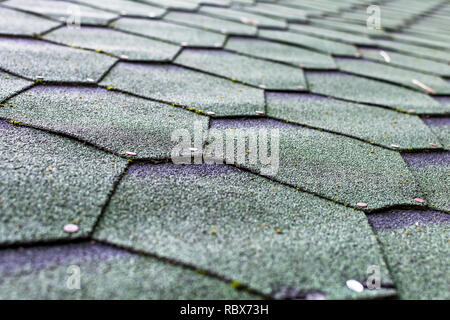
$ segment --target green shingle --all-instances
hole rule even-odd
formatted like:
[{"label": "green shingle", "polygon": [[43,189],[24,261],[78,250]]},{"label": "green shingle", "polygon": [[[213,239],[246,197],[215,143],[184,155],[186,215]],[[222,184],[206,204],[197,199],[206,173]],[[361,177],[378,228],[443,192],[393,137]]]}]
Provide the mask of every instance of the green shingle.
[{"label": "green shingle", "polygon": [[433,59],[437,61],[443,61],[447,63],[450,62],[450,53],[444,50],[432,49],[421,46],[391,41],[385,40],[376,40],[376,42],[381,48],[385,48],[419,57],[424,58]]},{"label": "green shingle", "polygon": [[74,237],[63,231],[64,225],[72,223],[79,225],[80,231],[73,236],[78,237],[85,237],[89,234],[112,190],[114,182],[124,169],[127,161],[74,141],[32,129],[14,126],[1,120],[0,159],[1,157],[0,179],[2,183],[0,187],[0,240],[1,244],[41,241]]},{"label": "green shingle", "polygon": [[227,42],[225,48],[234,51],[256,57],[287,63],[305,68],[316,69],[334,69],[336,66],[331,56],[300,48],[275,42],[256,39],[246,38],[230,37]]},{"label": "green shingle", "polygon": [[336,41],[358,45],[372,45],[375,43],[371,39],[366,36],[362,35],[357,35],[352,33],[340,31],[332,30],[311,25],[299,24],[290,24],[289,29],[295,32],[299,32],[326,39]]},{"label": "green shingle", "polygon": [[387,33],[380,29],[371,29],[367,28],[367,25],[359,24],[348,23],[337,19],[340,18],[329,17],[329,19],[317,18],[310,18],[310,19],[314,26],[319,27],[325,28],[328,30],[333,29],[331,30],[336,30],[350,33],[368,35],[375,37],[380,36],[385,36]]},{"label": "green shingle", "polygon": [[448,51],[450,48],[450,44],[442,41],[420,37],[415,36],[401,33],[396,33],[388,35],[395,41],[410,43],[417,45],[428,47],[440,50],[444,50]]},{"label": "green shingle", "polygon": [[381,265],[383,283],[390,283],[390,279],[374,237],[364,215],[353,210],[276,183],[227,166],[136,165],[131,168],[121,182],[100,223],[94,237],[102,240],[169,258],[213,272],[266,294],[279,298],[286,297],[286,291],[292,291],[300,297],[305,297],[308,292],[322,292],[328,299],[382,296],[392,294],[393,290],[367,291],[358,294],[349,290],[344,283],[351,278],[365,280],[367,264]]},{"label": "green shingle", "polygon": [[431,129],[437,136],[443,145],[448,149],[450,149],[450,118],[446,117],[448,118],[423,118],[424,121]]},{"label": "green shingle", "polygon": [[302,90],[306,87],[306,83],[302,69],[284,65],[277,63],[236,54],[224,51],[212,50],[183,50],[181,54],[176,58],[175,62],[179,64],[225,77],[238,81],[256,86],[260,86],[263,88],[289,90]]},{"label": "green shingle", "polygon": [[244,24],[200,14],[195,14],[183,12],[171,12],[165,16],[164,19],[172,22],[177,23],[185,24],[191,26],[203,28],[207,30],[212,30],[226,34],[243,35],[255,35],[257,32],[257,28],[254,26]]},{"label": "green shingle", "polygon": [[382,230],[378,232],[378,238],[383,247],[383,253],[388,264],[398,291],[399,298],[404,299],[439,299],[446,300],[450,299],[449,291],[448,289],[450,285],[448,276],[449,272],[448,262],[448,258],[450,254],[448,242],[448,236],[450,232],[450,228],[448,223],[441,224],[416,225],[390,230]]},{"label": "green shingle", "polygon": [[120,63],[104,78],[101,84],[107,86],[111,86],[142,96],[178,104],[206,112],[214,112],[218,115],[255,115],[255,111],[264,109],[264,94],[263,90],[246,86],[224,79],[171,65],[144,65]]},{"label": "green shingle", "polygon": [[411,170],[424,193],[430,207],[450,213],[450,199],[448,195],[450,194],[450,152],[435,152],[437,153],[409,154],[403,155]]},{"label": "green shingle", "polygon": [[118,154],[129,152],[137,153],[136,158],[151,158],[162,159],[170,157],[171,150],[177,143],[171,141],[171,133],[177,129],[190,129],[193,122],[197,120],[207,127],[208,118],[185,110],[119,93],[97,88],[46,87],[36,87],[10,100],[14,107],[5,107],[0,109],[0,116],[24,123],[73,136]]},{"label": "green shingle", "polygon": [[370,103],[385,106],[393,109],[412,110],[420,114],[444,114],[448,108],[425,94],[405,88],[375,80],[367,79],[362,77],[336,72],[308,72],[306,76],[311,91],[315,93],[326,95],[357,102]]},{"label": "green shingle", "polygon": [[[289,21],[296,22],[303,22],[307,21],[307,13],[305,10],[301,10],[297,8],[291,8],[269,3],[259,3],[254,6],[246,6],[242,7],[242,10],[271,17],[275,19],[285,19]],[[316,11],[317,15],[320,11]]]},{"label": "green shingle", "polygon": [[32,84],[30,81],[26,80],[20,78],[0,71],[0,103],[4,100],[23,89]]},{"label": "green shingle", "polygon": [[112,27],[145,36],[187,46],[214,47],[221,46],[225,40],[225,36],[220,34],[211,32],[204,30],[183,26],[162,21],[163,20],[136,19],[130,18],[121,18],[113,23]]},{"label": "green shingle", "polygon": [[274,30],[259,30],[259,37],[266,39],[272,40],[279,41],[304,47],[313,49],[318,51],[335,55],[346,56],[355,56],[357,53],[356,47],[352,45],[340,43],[341,42],[332,41],[315,37],[291,32]]},{"label": "green shingle", "polygon": [[197,2],[188,1],[180,0],[141,0],[142,2],[150,4],[159,6],[170,9],[183,10],[193,11],[197,9],[198,9],[199,6]]},{"label": "green shingle", "polygon": [[[86,6],[63,1],[45,0],[8,0],[1,4],[9,7],[31,12],[63,21],[67,21],[71,23],[78,22],[82,24],[105,25],[111,20],[117,17],[117,14]],[[80,12],[79,21],[72,16],[76,15]]]},{"label": "green shingle", "polygon": [[266,28],[286,28],[287,24],[285,21],[281,20],[274,19],[260,15],[248,12],[244,12],[241,10],[228,9],[213,7],[204,6],[200,8],[199,12],[225,19],[255,26]]},{"label": "green shingle", "polygon": [[43,77],[45,81],[70,82],[88,82],[88,78],[95,81],[99,79],[117,59],[102,54],[60,46],[37,40],[4,38],[0,42],[0,67],[4,69],[31,79],[38,79],[38,77]]},{"label": "green shingle", "polygon": [[132,60],[168,61],[173,59],[180,49],[178,46],[151,39],[136,36],[103,28],[84,27],[80,29],[66,28],[61,28],[46,35],[45,39],[72,46],[104,51],[117,56],[125,56]]},{"label": "green shingle", "polygon": [[388,61],[379,53],[383,50],[375,49],[369,49],[361,48],[360,51],[364,58],[388,63],[395,66],[403,67],[427,73],[431,73],[443,76],[450,76],[450,66],[447,64],[434,61],[428,59],[424,59],[411,56],[404,54],[397,53],[392,51],[384,51],[387,56]]},{"label": "green shingle", "polygon": [[[198,273],[180,266],[165,263],[154,258],[128,252],[105,245],[86,243],[77,244],[29,248],[19,251],[13,249],[0,252],[0,275],[2,279],[0,286],[0,299],[7,299],[146,299],[257,299],[259,296],[252,295],[243,290],[239,291],[234,289],[230,284]],[[70,281],[76,274],[74,267],[79,267],[80,283],[80,289],[68,289],[67,284],[76,284]]]},{"label": "green shingle", "polygon": [[163,16],[166,12],[165,9],[138,2],[125,0],[109,0],[106,2],[102,0],[76,0],[77,2],[85,4],[91,6],[121,14],[123,16],[153,17],[154,18]]},{"label": "green shingle", "polygon": [[[231,128],[241,129],[249,135],[249,130],[255,130],[261,128],[268,130],[279,128],[279,164],[273,161],[270,169],[263,159],[253,165],[249,160],[242,164],[236,163],[239,167],[243,167],[263,175],[271,176],[274,180],[279,181],[345,204],[356,207],[357,203],[366,203],[369,210],[398,205],[410,205],[419,204],[412,199],[422,195],[411,173],[398,152],[392,151],[347,137],[288,124],[282,122],[257,120],[249,121],[229,121],[213,121],[211,127],[222,132],[229,130],[236,132]],[[208,156],[214,152],[214,141],[208,149]]]},{"label": "green shingle", "polygon": [[57,27],[60,23],[43,18],[30,14],[18,11],[5,8],[0,8],[0,15],[3,19],[0,19],[0,34],[9,35],[33,35],[40,34],[44,32],[53,28]]},{"label": "green shingle", "polygon": [[279,119],[344,134],[391,148],[391,145],[396,145],[403,149],[426,149],[431,148],[429,143],[438,141],[436,137],[432,132],[422,121],[419,117],[400,113],[382,108],[336,100],[308,94],[291,94],[267,93],[267,115]]},{"label": "green shingle", "polygon": [[441,78],[440,77],[400,68],[380,63],[358,59],[343,59],[341,58],[336,60],[336,64],[340,70],[354,74],[365,76],[399,84],[426,93],[427,91],[412,81],[417,80],[434,90],[438,94],[450,94],[450,84]]}]

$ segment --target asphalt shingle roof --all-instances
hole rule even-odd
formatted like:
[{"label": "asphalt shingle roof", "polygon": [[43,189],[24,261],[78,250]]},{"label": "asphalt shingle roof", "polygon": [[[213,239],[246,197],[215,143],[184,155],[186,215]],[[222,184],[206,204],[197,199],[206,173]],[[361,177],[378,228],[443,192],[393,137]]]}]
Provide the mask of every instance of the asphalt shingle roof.
[{"label": "asphalt shingle roof", "polygon": [[[238,0],[94,0],[0,0],[0,299],[299,299],[449,299],[449,258],[450,78],[449,60],[450,3],[443,0],[381,0],[381,29],[373,30],[366,26],[368,0],[290,0],[266,1]],[[76,265],[82,270],[82,290],[66,290],[67,270]],[[371,290],[368,286],[368,266],[380,268],[381,288]],[[352,279],[364,285],[362,292],[353,291],[345,284]],[[180,153],[195,163],[179,164],[173,156]]]}]

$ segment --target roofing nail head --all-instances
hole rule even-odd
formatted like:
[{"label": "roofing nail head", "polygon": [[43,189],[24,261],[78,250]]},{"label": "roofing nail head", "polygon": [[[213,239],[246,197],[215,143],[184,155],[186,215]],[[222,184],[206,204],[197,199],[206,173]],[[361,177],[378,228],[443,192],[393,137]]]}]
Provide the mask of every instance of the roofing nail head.
[{"label": "roofing nail head", "polygon": [[358,281],[351,279],[346,281],[346,285],[349,289],[358,293],[360,293],[364,291],[364,286]]},{"label": "roofing nail head", "polygon": [[125,155],[134,156],[136,156],[136,153],[135,152],[127,151],[126,150]]},{"label": "roofing nail head", "polygon": [[365,208],[369,205],[367,203],[359,202],[358,201],[357,206],[363,208]]},{"label": "roofing nail head", "polygon": [[64,232],[69,233],[75,233],[79,231],[79,227],[77,225],[73,224],[66,224],[63,228]]}]

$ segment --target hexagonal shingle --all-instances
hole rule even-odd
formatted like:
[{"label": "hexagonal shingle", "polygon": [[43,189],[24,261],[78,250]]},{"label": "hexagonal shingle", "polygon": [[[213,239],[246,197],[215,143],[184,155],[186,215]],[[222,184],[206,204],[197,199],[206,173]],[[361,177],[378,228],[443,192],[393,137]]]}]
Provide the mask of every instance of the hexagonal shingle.
[{"label": "hexagonal shingle", "polygon": [[77,0],[77,2],[102,9],[108,11],[112,11],[120,14],[123,16],[132,16],[145,17],[158,18],[162,16],[166,13],[165,9],[147,4],[134,1],[122,0],[109,0],[106,2],[102,0]]},{"label": "hexagonal shingle", "polygon": [[293,46],[288,45],[275,42],[257,39],[232,37],[228,39],[225,47],[226,49],[250,55],[258,58],[262,58],[294,65],[304,68],[315,69],[335,69],[336,67],[332,58],[330,55],[323,54]]},{"label": "hexagonal shingle", "polygon": [[196,27],[204,28],[206,30],[212,30],[226,34],[241,35],[255,35],[257,32],[257,28],[253,26],[209,16],[200,14],[196,14],[183,12],[169,12],[163,19],[171,22],[184,24]]},{"label": "hexagonal shingle", "polygon": [[5,38],[0,40],[0,66],[7,70],[31,79],[36,79],[40,76],[44,77],[44,81],[69,82],[86,82],[88,78],[98,80],[117,59],[101,54],[89,51],[76,49],[52,44],[38,40]]},{"label": "hexagonal shingle", "polygon": [[177,56],[175,62],[179,64],[210,73],[220,75],[238,81],[269,89],[296,90],[302,90],[306,87],[306,83],[302,69],[288,66],[277,63],[236,54],[224,51],[214,50],[192,50],[183,50],[181,54]]},{"label": "hexagonal shingle", "polygon": [[376,43],[379,47],[384,48],[391,49],[402,53],[411,54],[419,57],[423,57],[435,60],[443,61],[449,63],[450,61],[450,54],[448,51],[428,48],[421,46],[408,44],[394,41],[382,40],[377,40]]},{"label": "hexagonal shingle", "polygon": [[377,264],[381,267],[382,283],[390,283],[386,266],[364,215],[353,210],[276,183],[264,178],[226,166],[190,165],[186,166],[168,165],[142,165],[132,166],[114,194],[94,236],[112,243],[190,264],[201,270],[208,270],[277,298],[307,298],[307,292],[323,293],[328,299],[382,296],[392,294],[393,290],[385,289],[368,291],[358,294],[345,287],[346,280],[355,278],[365,281],[367,264]]},{"label": "hexagonal shingle", "polygon": [[[360,48],[359,50],[364,58],[388,63],[392,65],[403,67],[427,73],[431,73],[443,76],[450,76],[450,66],[447,64],[438,62],[428,59],[420,58],[387,50],[373,49]],[[379,53],[384,51],[383,55]],[[385,57],[389,60],[387,62]]]},{"label": "hexagonal shingle", "polygon": [[259,30],[259,37],[265,39],[279,41],[308,48],[335,55],[346,56],[355,56],[357,53],[356,47],[352,45],[346,44],[339,42],[315,37],[292,32],[275,30]]},{"label": "hexagonal shingle", "polygon": [[[274,120],[255,119],[246,121],[226,120],[211,121],[211,128],[224,132],[231,130],[240,130],[248,135],[253,130],[265,129],[269,136],[279,128],[279,138],[271,143],[268,138],[268,150],[279,141],[278,163],[275,158],[271,160],[272,165],[268,166],[263,157],[259,157],[257,162],[253,163],[249,161],[238,163],[236,158],[235,164],[263,175],[270,175],[272,179],[322,196],[352,206],[356,207],[357,203],[366,203],[369,210],[398,205],[418,205],[413,199],[417,197],[421,197],[421,193],[411,173],[398,152],[392,151],[347,137],[326,132],[322,132]],[[212,155],[214,151],[214,142],[208,146],[207,154]]]},{"label": "hexagonal shingle", "polygon": [[29,81],[0,71],[0,102],[1,102],[11,96],[23,89],[32,84],[33,83]]},{"label": "hexagonal shingle", "polygon": [[[448,272],[449,274],[448,259],[450,252],[448,242],[448,237],[450,229],[448,214],[428,211],[421,211],[414,217],[410,217],[412,224],[393,228],[384,228],[377,231],[377,237],[383,249],[383,253],[387,262],[400,299],[439,299],[446,300],[450,299]],[[412,212],[405,211],[404,216],[413,216]],[[388,218],[391,213],[382,213]],[[374,220],[369,214],[369,220]]]},{"label": "hexagonal shingle", "polygon": [[193,11],[198,9],[199,5],[197,2],[190,1],[176,0],[142,0],[142,2],[147,3],[152,5],[156,5],[169,9]]},{"label": "hexagonal shingle", "polygon": [[197,120],[206,126],[209,118],[170,106],[99,88],[46,87],[36,87],[10,100],[14,107],[0,109],[0,115],[6,118],[16,120],[22,123],[73,136],[119,154],[127,152],[137,153],[136,158],[149,158],[164,159],[170,157],[170,153],[176,142],[171,141],[171,133],[177,129],[190,129],[193,122]]},{"label": "hexagonal shingle", "polygon": [[289,28],[294,31],[307,34],[340,42],[348,43],[358,45],[374,45],[374,41],[368,37],[363,35],[359,35],[352,33],[342,31],[332,30],[311,25],[299,24],[290,24]]},{"label": "hexagonal shingle", "polygon": [[111,20],[117,17],[117,14],[102,10],[82,5],[64,1],[44,0],[10,0],[2,3],[5,6],[35,13],[63,21],[75,22],[77,21],[72,21],[71,16],[79,14],[79,22],[82,24],[105,25]]},{"label": "hexagonal shingle", "polygon": [[286,20],[290,22],[307,22],[307,13],[306,11],[291,7],[287,7],[275,4],[267,3],[258,3],[257,5],[247,6],[243,6],[242,10],[271,17],[275,19]]},{"label": "hexagonal shingle", "polygon": [[338,72],[308,72],[306,75],[311,92],[352,101],[366,103],[381,105],[394,109],[400,109],[405,111],[412,110],[420,114],[444,114],[448,108],[425,94],[405,88],[380,81],[342,73]]},{"label": "hexagonal shingle", "polygon": [[391,148],[392,145],[397,145],[401,149],[426,149],[431,148],[429,143],[438,139],[422,121],[418,116],[404,114],[382,108],[332,99],[320,96],[305,94],[295,94],[267,93],[267,115],[276,118],[317,128],[321,128],[335,132],[359,138],[366,141]]},{"label": "hexagonal shingle", "polygon": [[[260,298],[247,292],[235,290],[230,284],[220,280],[200,274],[193,270],[161,261],[155,258],[133,253],[107,245],[83,242],[83,243],[52,246],[27,248],[19,251],[14,249],[0,251],[0,275],[2,279],[0,286],[0,298],[5,299],[116,299],[245,299],[255,299]],[[81,285],[79,290],[69,290],[65,285],[74,265],[79,266],[82,277]],[[118,291],[118,282],[122,289]]]},{"label": "hexagonal shingle", "polygon": [[171,65],[144,65],[119,63],[104,79],[100,84],[110,86],[142,96],[179,104],[208,112],[214,112],[218,115],[255,115],[255,111],[264,109],[264,94],[263,90],[246,86],[213,76]]},{"label": "hexagonal shingle", "polygon": [[422,118],[422,119],[430,128],[437,136],[443,145],[448,149],[450,149],[450,119],[449,117],[443,118],[437,117],[435,118]]},{"label": "hexagonal shingle", "polygon": [[224,35],[203,30],[179,25],[170,23],[160,20],[121,18],[113,23],[112,27],[122,30],[149,37],[187,46],[208,47],[215,47],[220,46],[224,43],[225,39]]},{"label": "hexagonal shingle", "polygon": [[427,91],[422,87],[413,82],[414,80],[419,81],[435,91],[435,93],[442,94],[450,94],[450,84],[439,77],[419,72],[404,69],[380,63],[358,59],[348,59],[340,58],[335,60],[337,65],[340,70],[350,73],[395,83],[426,93]]},{"label": "hexagonal shingle", "polygon": [[0,8],[0,16],[2,17],[0,20],[0,35],[37,35],[56,27],[61,24],[60,23],[43,18],[30,14],[6,8]]},{"label": "hexagonal shingle", "polygon": [[1,168],[0,173],[2,183],[0,187],[0,210],[2,214],[0,220],[0,244],[42,241],[73,237],[63,231],[65,224],[75,223],[81,228],[74,237],[86,237],[90,232],[108,198],[114,183],[125,167],[127,161],[108,154],[91,147],[75,141],[32,129],[14,126],[1,120],[0,125],[1,136],[0,143]]},{"label": "hexagonal shingle", "polygon": [[241,10],[228,9],[215,7],[203,6],[198,12],[203,13],[213,16],[250,25],[266,28],[287,28],[287,23],[282,20],[273,19],[262,15],[255,14],[248,12],[244,12]]},{"label": "hexagonal shingle", "polygon": [[418,183],[424,192],[428,205],[430,207],[450,213],[450,199],[448,195],[450,194],[450,152],[423,153],[412,153],[403,154],[403,157],[411,170],[414,174]]},{"label": "hexagonal shingle", "polygon": [[99,50],[118,56],[125,56],[131,60],[164,61],[171,61],[181,48],[178,46],[150,39],[103,28],[85,27],[78,29],[69,28],[65,27],[54,31],[44,36],[45,39],[71,46],[81,47],[90,49]]}]

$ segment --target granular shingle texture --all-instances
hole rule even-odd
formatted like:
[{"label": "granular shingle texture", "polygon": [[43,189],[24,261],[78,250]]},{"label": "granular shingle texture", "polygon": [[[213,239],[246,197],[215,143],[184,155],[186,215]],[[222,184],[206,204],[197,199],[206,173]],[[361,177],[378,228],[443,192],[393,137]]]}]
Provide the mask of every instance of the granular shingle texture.
[{"label": "granular shingle texture", "polygon": [[105,25],[113,19],[118,17],[118,14],[82,5],[64,1],[44,0],[9,0],[2,3],[4,6],[38,14],[47,17],[60,20],[61,21],[66,22],[76,27],[77,23],[84,25],[84,24],[91,25]]},{"label": "granular shingle texture", "polygon": [[135,158],[149,158],[164,159],[170,157],[171,149],[177,144],[171,141],[171,135],[174,130],[190,128],[192,122],[197,121],[206,127],[208,122],[208,118],[185,110],[119,93],[97,88],[81,88],[44,86],[46,87],[36,87],[8,101],[14,106],[0,109],[0,115],[9,119],[13,119],[22,123],[73,136],[118,154],[129,152],[137,153]]},{"label": "granular shingle texture", "polygon": [[237,54],[224,51],[214,50],[198,50],[193,49],[189,50],[185,50],[176,58],[175,62],[179,64],[199,70],[229,78],[234,81],[251,84],[255,86],[259,86],[270,89],[287,90],[304,90],[306,83],[302,69]]},{"label": "granular shingle texture", "polygon": [[420,114],[443,114],[447,112],[449,108],[433,99],[427,95],[419,92],[391,84],[358,76],[336,72],[308,72],[306,75],[310,89],[314,93],[320,94],[357,102],[373,104],[379,105],[398,110],[406,111],[411,110]]},{"label": "granular shingle texture", "polygon": [[437,152],[435,153],[428,153],[406,154],[403,156],[406,162],[415,176],[418,182],[425,194],[430,207],[438,209],[450,213],[450,200],[449,196],[450,190],[450,152]]},{"label": "granular shingle texture", "polygon": [[199,72],[170,65],[143,65],[120,63],[110,72],[101,83],[106,86],[110,86],[139,95],[168,102],[175,105],[179,104],[188,108],[192,108],[206,112],[211,111],[218,115],[255,115],[255,111],[264,109],[264,92],[260,89],[254,88]]},{"label": "granular shingle texture", "polygon": [[53,21],[30,14],[6,8],[0,8],[0,15],[3,19],[0,19],[0,34],[5,35],[37,35],[56,27],[62,23]]},{"label": "granular shingle texture", "polygon": [[200,14],[195,14],[183,12],[175,12],[175,11],[167,14],[164,18],[165,20],[176,23],[202,28],[206,30],[211,30],[223,33],[223,34],[244,35],[255,35],[257,32],[257,28],[254,26],[244,24],[237,22],[227,20]]},{"label": "granular shingle texture", "polygon": [[[375,240],[363,214],[359,214],[350,209],[259,177],[252,179],[252,174],[223,166],[136,165],[131,168],[123,179],[109,205],[94,237],[99,239],[173,259],[224,275],[268,295],[282,298],[283,288],[291,287],[300,294],[310,291],[321,291],[331,299],[358,297],[344,285],[348,278],[363,279],[367,263],[381,265],[383,269],[382,281],[389,283],[389,278]],[[366,297],[389,294],[390,290],[381,290],[377,292],[366,292],[359,297]],[[334,261],[332,268],[324,267]],[[341,261],[352,262],[342,266]]]},{"label": "granular shingle texture", "polygon": [[[449,299],[448,249],[450,165],[450,5],[447,0],[385,0],[377,2],[357,0],[0,0],[0,299],[401,299]],[[72,276],[81,271],[80,290]]]},{"label": "granular shingle texture", "polygon": [[227,43],[225,47],[227,49],[259,58],[267,59],[279,62],[283,62],[304,68],[315,69],[335,69],[336,66],[331,56],[292,46],[264,40],[233,37],[228,39]]},{"label": "granular shingle texture", "polygon": [[0,206],[2,214],[0,220],[0,243],[3,244],[50,240],[73,237],[63,231],[64,225],[71,223],[77,224],[81,230],[74,237],[86,236],[90,233],[116,180],[126,165],[126,161],[75,141],[47,133],[17,126],[0,121],[1,138],[0,146],[1,168],[0,172],[1,178]]},{"label": "granular shingle texture", "polygon": [[[147,299],[257,299],[260,297],[236,290],[231,285],[219,280],[205,276],[193,270],[188,270],[182,267],[165,263],[153,258],[131,253],[106,245],[84,243],[78,244],[31,248],[20,251],[12,250],[5,250],[0,253],[0,273],[2,280],[0,287],[0,299]],[[80,270],[81,280],[79,290],[71,286],[70,275],[74,274]]]},{"label": "granular shingle texture", "polygon": [[[412,205],[416,203],[413,199],[421,196],[422,193],[399,153],[381,148],[373,145],[349,138],[274,121],[266,121],[257,119],[244,121],[226,120],[213,121],[211,127],[215,130],[237,132],[239,128],[245,135],[249,136],[253,130],[265,129],[271,137],[267,141],[268,149],[274,153],[279,147],[279,164],[273,161],[270,165],[271,169],[264,170],[268,164],[261,157],[260,162],[253,163],[248,160],[239,164],[237,156],[235,160],[236,165],[249,169],[260,174],[270,176],[277,181],[320,195],[328,199],[338,201],[347,205],[356,207],[357,203],[367,203],[367,209],[378,209],[395,205]],[[272,138],[272,131],[279,129],[279,139]],[[206,152],[213,153],[215,148],[211,145]],[[235,139],[231,143],[239,138],[236,132]]]},{"label": "granular shingle texture", "polygon": [[145,4],[138,2],[126,0],[110,0],[106,2],[102,0],[77,0],[77,2],[85,4],[89,6],[96,7],[104,10],[118,13],[122,16],[132,16],[143,17],[158,18],[162,16],[166,13],[166,9],[155,6],[151,6],[150,4]]},{"label": "granular shingle texture", "polygon": [[79,47],[109,53],[119,57],[132,60],[161,61],[171,61],[181,48],[175,45],[159,41],[102,28],[85,27],[78,30],[66,27],[47,34],[44,38],[48,40],[74,47]]},{"label": "granular shingle texture", "polygon": [[340,133],[390,148],[393,143],[403,149],[431,149],[430,142],[438,143],[438,139],[418,116],[404,114],[382,108],[332,99],[308,94],[291,94],[267,93],[267,114],[274,118]]},{"label": "granular shingle texture", "polygon": [[[32,84],[32,82],[12,75],[4,72],[0,72],[0,102],[17,93],[23,89],[24,89]],[[4,105],[0,106],[0,107],[4,107]]]},{"label": "granular shingle texture", "polygon": [[448,257],[450,253],[448,244],[449,238],[450,226],[448,218],[440,217],[440,215],[449,215],[444,213],[422,212],[421,215],[429,216],[426,218],[417,218],[413,225],[401,226],[390,228],[384,228],[376,232],[381,245],[398,292],[400,298],[405,299],[439,299],[448,300],[450,297],[448,289],[450,284],[448,276],[449,271]]},{"label": "granular shingle texture", "polygon": [[98,80],[117,59],[98,53],[61,46],[38,40],[5,38],[0,40],[0,67],[6,70],[30,79],[38,80],[41,76],[45,81],[66,82],[87,82],[88,78]]},{"label": "granular shingle texture", "polygon": [[436,76],[409,70],[405,70],[397,67],[389,66],[388,65],[370,61],[366,61],[359,59],[337,59],[337,65],[340,70],[350,73],[369,77],[390,82],[415,89],[424,92],[428,92],[414,82],[414,80],[419,81],[434,90],[438,94],[450,94],[450,84],[441,78]]},{"label": "granular shingle texture", "polygon": [[127,18],[122,18],[110,24],[112,27],[121,30],[148,37],[186,46],[205,47],[214,47],[221,46],[225,40],[225,36],[224,35],[200,29],[193,28],[167,22],[160,20],[139,19]]}]

